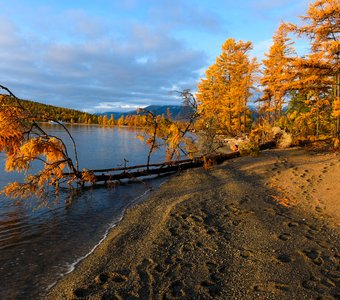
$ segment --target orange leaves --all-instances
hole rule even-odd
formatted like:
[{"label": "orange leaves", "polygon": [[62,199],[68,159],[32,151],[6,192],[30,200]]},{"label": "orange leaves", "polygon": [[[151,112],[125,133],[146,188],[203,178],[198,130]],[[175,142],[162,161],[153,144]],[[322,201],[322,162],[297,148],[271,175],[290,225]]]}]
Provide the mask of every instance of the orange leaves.
[{"label": "orange leaves", "polygon": [[138,138],[146,142],[149,149],[147,161],[147,165],[149,166],[151,156],[154,151],[162,146],[165,147],[167,161],[180,158],[181,154],[192,156],[192,152],[194,151],[194,143],[192,139],[186,135],[193,129],[194,120],[198,117],[197,102],[195,97],[189,90],[185,90],[182,92],[178,92],[183,100],[184,107],[191,111],[188,122],[172,120],[169,111],[166,118],[164,115],[160,116],[155,115],[153,112],[146,109],[139,109],[138,112],[143,114],[146,126],[143,129],[143,135],[137,135]]},{"label": "orange leaves", "polygon": [[47,165],[55,164],[59,165],[58,168],[63,168],[63,163],[65,160],[65,156],[62,145],[56,138],[51,137],[47,138],[39,137],[26,140],[21,140],[22,144],[18,150],[13,154],[7,153],[6,171],[27,171],[30,166],[31,162],[37,159],[41,160]]},{"label": "orange leaves", "polygon": [[202,117],[206,124],[212,124],[222,130],[226,130],[235,134],[247,131],[248,117],[248,112],[247,103],[251,95],[250,89],[252,88],[256,79],[254,75],[258,67],[256,59],[250,60],[248,53],[252,48],[251,42],[236,41],[228,38],[222,46],[222,54],[216,58],[216,63],[209,67],[206,73],[206,78],[202,79],[198,86],[197,98],[199,103],[199,109],[202,113]]},{"label": "orange leaves", "polygon": [[174,155],[176,156],[176,159],[178,159],[180,155],[179,147],[181,142],[182,142],[182,137],[181,132],[179,127],[177,123],[172,123],[167,129],[167,137],[166,141],[167,145],[167,159],[168,161],[172,160]]},{"label": "orange leaves", "polygon": [[63,147],[62,143],[56,138],[52,137],[49,137],[47,141],[44,144],[43,153],[46,157],[48,163],[54,163],[61,160],[65,159],[65,156],[63,150],[64,150]]},{"label": "orange leaves", "polygon": [[289,89],[287,86],[292,80],[294,75],[290,68],[292,59],[295,54],[295,52],[288,37],[287,26],[282,23],[276,32],[273,37],[273,43],[269,50],[269,54],[266,54],[266,59],[263,60],[264,69],[262,73],[261,83],[264,89],[264,93],[260,100],[262,103],[262,113],[266,121],[267,122],[273,125],[280,119],[285,97]]},{"label": "orange leaves", "polygon": [[[23,107],[19,99],[17,99],[12,93],[11,96],[0,96],[0,150],[6,153],[6,162],[5,167],[7,171],[27,172],[30,168],[33,161],[41,161],[41,170],[34,174],[26,175],[24,183],[12,183],[5,187],[1,192],[12,198],[26,198],[34,195],[40,198],[47,198],[51,190],[54,195],[58,194],[60,182],[66,179],[62,171],[67,165],[74,173],[78,173],[72,162],[67,155],[67,150],[63,142],[59,139],[46,133],[34,120],[30,112]],[[77,179],[77,176],[72,176],[70,180],[73,181]]]},{"label": "orange leaves", "polygon": [[17,152],[11,155],[7,155],[6,166],[6,171],[27,171],[30,167],[30,163],[35,160],[40,160],[44,163],[42,169],[37,173],[33,175],[27,175],[25,179],[25,183],[13,183],[8,185],[3,191],[8,197],[17,198],[26,198],[35,195],[39,198],[47,197],[48,193],[47,192],[49,186],[53,188],[55,194],[57,194],[59,190],[59,181],[64,178],[63,171],[66,161],[61,144],[56,138],[45,138],[40,137],[26,140]]},{"label": "orange leaves", "polygon": [[339,135],[340,131],[339,124],[339,108],[338,99],[340,95],[340,4],[339,0],[318,0],[309,5],[309,9],[304,17],[302,17],[303,24],[300,26],[290,24],[288,27],[292,32],[309,39],[310,43],[310,53],[303,57],[292,60],[292,67],[294,71],[294,78],[286,85],[288,89],[293,90],[306,99],[299,104],[300,110],[295,119],[293,126],[297,132],[304,132],[305,134],[318,136],[325,133]]},{"label": "orange leaves", "polygon": [[303,19],[306,25],[299,27],[299,32],[313,38],[313,44],[312,42],[313,51],[315,51],[322,46],[323,41],[328,40],[335,40],[339,37],[338,35],[339,33],[338,28],[340,28],[340,5],[339,0],[318,0],[311,4],[310,5],[307,14]]},{"label": "orange leaves", "polygon": [[8,153],[12,153],[18,150],[20,146],[23,139],[23,134],[24,126],[23,121],[26,117],[22,109],[18,107],[8,105],[8,97],[2,96],[0,100],[0,152],[4,151]]},{"label": "orange leaves", "polygon": [[339,97],[335,99],[333,103],[333,113],[334,117],[340,117],[340,97]]},{"label": "orange leaves", "polygon": [[8,197],[16,199],[17,198],[24,198],[26,193],[25,193],[23,197],[23,193],[21,187],[22,189],[22,184],[15,182],[8,184],[1,192],[0,190],[0,194],[4,194]]},{"label": "orange leaves", "polygon": [[93,172],[90,171],[86,169],[83,169],[81,173],[81,180],[84,182],[89,182],[94,184],[96,182],[96,178]]},{"label": "orange leaves", "polygon": [[179,124],[173,123],[168,127],[168,136],[167,140],[170,147],[175,148],[178,146],[181,141],[180,129],[178,125]]}]

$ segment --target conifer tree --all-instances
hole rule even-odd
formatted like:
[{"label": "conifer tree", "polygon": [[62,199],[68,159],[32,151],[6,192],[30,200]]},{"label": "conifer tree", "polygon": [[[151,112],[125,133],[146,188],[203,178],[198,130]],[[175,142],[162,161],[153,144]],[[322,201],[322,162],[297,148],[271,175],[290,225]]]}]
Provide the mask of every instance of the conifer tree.
[{"label": "conifer tree", "polygon": [[113,114],[111,114],[110,117],[108,124],[111,126],[114,126],[115,124],[115,119]]},{"label": "conifer tree", "polygon": [[306,16],[301,17],[304,22],[302,26],[290,25],[291,30],[301,36],[307,37],[310,41],[311,48],[311,52],[306,56],[296,60],[295,65],[298,72],[297,77],[292,83],[291,88],[301,91],[307,96],[306,101],[310,105],[309,115],[314,118],[316,135],[318,135],[323,127],[326,131],[330,126],[330,122],[332,122],[335,135],[339,137],[340,125],[339,121],[340,115],[339,109],[340,103],[340,4],[339,0],[317,0],[309,6]]},{"label": "conifer tree", "polygon": [[273,43],[269,50],[269,54],[265,54],[266,58],[263,61],[264,68],[262,72],[263,75],[260,82],[263,88],[263,95],[260,100],[262,104],[261,107],[261,113],[263,114],[266,124],[273,126],[281,116],[282,111],[286,95],[289,91],[288,85],[293,78],[293,73],[291,64],[293,57],[296,57],[295,51],[292,45],[291,39],[287,37],[288,33],[285,23],[281,23],[273,38]]},{"label": "conifer tree", "polygon": [[108,124],[108,119],[107,115],[104,115],[102,120],[103,124],[102,122],[103,126],[107,126]]},{"label": "conifer tree", "polygon": [[251,42],[236,41],[228,38],[222,46],[222,52],[213,65],[209,67],[206,73],[206,78],[202,79],[198,86],[197,100],[198,100],[200,113],[206,126],[215,126],[220,130],[229,134],[234,135],[247,132],[250,112],[247,106],[250,96],[252,95],[251,90],[254,84],[255,78],[254,74],[257,70],[258,66],[255,58],[250,60],[248,52],[253,48]]}]

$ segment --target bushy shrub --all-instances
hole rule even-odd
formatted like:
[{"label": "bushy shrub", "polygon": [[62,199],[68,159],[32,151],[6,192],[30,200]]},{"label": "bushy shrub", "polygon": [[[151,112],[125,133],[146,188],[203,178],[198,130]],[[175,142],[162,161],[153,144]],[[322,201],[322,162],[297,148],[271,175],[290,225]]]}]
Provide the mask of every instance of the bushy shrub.
[{"label": "bushy shrub", "polygon": [[277,147],[280,148],[289,148],[292,144],[293,141],[292,136],[291,134],[286,132],[279,127],[273,127],[272,129],[272,133],[273,139],[277,141]]},{"label": "bushy shrub", "polygon": [[239,151],[241,155],[241,156],[245,156],[249,155],[252,156],[256,156],[259,154],[260,148],[259,150],[259,145],[257,142],[253,141],[247,141],[240,143],[238,146]]}]

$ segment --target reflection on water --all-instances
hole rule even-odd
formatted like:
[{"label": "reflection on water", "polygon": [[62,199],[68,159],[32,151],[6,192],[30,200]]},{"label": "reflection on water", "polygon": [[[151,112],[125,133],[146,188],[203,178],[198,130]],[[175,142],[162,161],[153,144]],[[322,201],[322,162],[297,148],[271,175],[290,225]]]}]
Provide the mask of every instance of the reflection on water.
[{"label": "reflection on water", "polygon": [[[148,184],[136,183],[110,188],[98,188],[79,192],[70,206],[65,205],[66,194],[61,193],[59,203],[49,208],[45,207],[37,210],[33,210],[25,205],[0,196],[0,299],[35,299],[42,295],[48,286],[52,285],[60,275],[69,272],[77,261],[88,254],[101,240],[107,232],[108,228],[120,220],[124,211],[128,206],[142,200],[140,196],[146,193],[151,185],[157,187],[164,179],[148,181]],[[129,160],[129,165],[145,163],[148,151],[143,142],[135,138],[137,132],[122,128],[104,128],[92,126],[75,126],[70,126],[70,130],[76,141],[78,148],[80,168],[101,168],[116,167],[124,162],[124,158]],[[21,174],[9,173],[4,172],[4,155],[0,153],[0,189],[10,181],[23,179]],[[46,129],[65,138],[65,133],[57,126],[46,126]],[[156,153],[153,162],[163,161],[162,153]]]}]

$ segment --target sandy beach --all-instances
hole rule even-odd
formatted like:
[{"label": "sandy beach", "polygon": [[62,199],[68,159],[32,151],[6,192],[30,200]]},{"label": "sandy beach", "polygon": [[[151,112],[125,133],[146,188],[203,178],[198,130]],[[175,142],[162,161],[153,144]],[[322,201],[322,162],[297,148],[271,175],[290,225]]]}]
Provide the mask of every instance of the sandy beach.
[{"label": "sandy beach", "polygon": [[175,175],[159,189],[152,192],[148,200],[128,210],[123,220],[110,233],[105,241],[87,258],[78,265],[74,271],[63,278],[49,292],[45,299],[241,299],[340,299],[340,264],[339,257],[340,236],[340,154],[310,152],[300,149],[262,151],[258,157],[241,157],[226,162],[210,170],[198,169],[188,170]]}]

